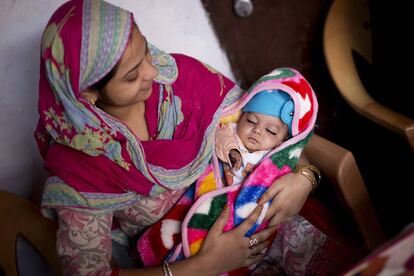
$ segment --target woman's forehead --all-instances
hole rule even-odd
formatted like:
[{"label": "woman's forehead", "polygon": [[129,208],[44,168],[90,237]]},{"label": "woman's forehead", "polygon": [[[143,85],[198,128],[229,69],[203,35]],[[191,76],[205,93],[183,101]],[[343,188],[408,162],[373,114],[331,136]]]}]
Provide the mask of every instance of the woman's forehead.
[{"label": "woman's forehead", "polygon": [[145,38],[141,33],[137,27],[134,27],[132,31],[130,40],[125,51],[122,56],[119,65],[119,70],[117,71],[128,70],[131,65],[135,65],[142,59],[145,54],[146,42]]}]

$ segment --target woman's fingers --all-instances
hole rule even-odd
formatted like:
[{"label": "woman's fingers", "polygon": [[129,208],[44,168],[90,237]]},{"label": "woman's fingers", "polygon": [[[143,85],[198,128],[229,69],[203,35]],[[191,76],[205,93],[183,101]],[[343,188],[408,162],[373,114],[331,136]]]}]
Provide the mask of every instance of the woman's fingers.
[{"label": "woman's fingers", "polygon": [[274,198],[280,191],[280,189],[278,185],[276,185],[272,184],[265,192],[260,198],[257,202],[259,204],[263,204]]},{"label": "woman's fingers", "polygon": [[262,260],[265,255],[266,254],[261,253],[255,256],[249,257],[251,258],[246,259],[244,266],[247,267],[249,266],[257,263],[261,260]]},{"label": "woman's fingers", "polygon": [[265,241],[263,242],[258,244],[250,248],[249,247],[250,255],[245,261],[245,266],[248,266],[252,264],[256,263],[262,259],[265,255],[265,251],[267,247],[268,249],[269,243],[269,241]]},{"label": "woman's fingers", "polygon": [[270,205],[267,211],[264,219],[267,220],[269,219],[277,213],[282,205],[283,205],[280,201],[280,199],[276,197],[281,191],[279,188],[271,186],[272,187],[269,187],[258,201],[259,205],[261,203],[265,203],[271,200],[272,200]]},{"label": "woman's fingers", "polygon": [[209,235],[217,236],[221,234],[223,231],[223,229],[227,221],[229,212],[229,209],[226,202],[219,216],[209,231]]},{"label": "woman's fingers", "polygon": [[269,241],[266,240],[266,241],[260,243],[251,248],[252,253],[254,253],[250,256],[253,257],[254,257],[255,253],[256,255],[262,253],[263,250],[267,248],[268,248],[269,244]]},{"label": "woman's fingers", "polygon": [[252,239],[256,238],[259,242],[263,242],[264,241],[276,231],[276,227],[268,227],[254,234],[249,238]]},{"label": "woman's fingers", "polygon": [[266,213],[264,220],[267,220],[274,216],[275,214],[280,213],[281,209],[282,211],[283,203],[283,199],[278,197],[273,199]]},{"label": "woman's fingers", "polygon": [[235,230],[240,236],[244,236],[246,232],[250,229],[260,216],[261,212],[263,209],[263,205],[261,204],[259,204],[249,215]]},{"label": "woman's fingers", "polygon": [[274,226],[278,225],[284,221],[289,216],[282,212],[278,212],[270,219],[269,224],[270,227],[276,227]]},{"label": "woman's fingers", "polygon": [[[249,243],[248,245],[248,249],[250,254],[248,258],[246,258],[245,262],[245,266],[248,266],[252,264],[256,263],[262,259],[265,256],[266,250],[269,246],[271,242],[268,240],[269,236],[273,234],[277,228],[273,227],[268,227],[268,228],[261,230],[261,231],[254,234],[250,237],[248,239]],[[255,245],[251,246],[250,245],[250,241],[257,241],[253,244]]]}]

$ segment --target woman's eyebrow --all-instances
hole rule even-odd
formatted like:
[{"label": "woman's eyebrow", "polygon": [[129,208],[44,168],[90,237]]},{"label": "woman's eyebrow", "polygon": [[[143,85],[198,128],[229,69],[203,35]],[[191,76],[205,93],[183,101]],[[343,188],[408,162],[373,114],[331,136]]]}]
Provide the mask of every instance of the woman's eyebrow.
[{"label": "woman's eyebrow", "polygon": [[148,44],[145,36],[143,36],[145,44],[145,53],[141,60],[132,68],[125,74],[124,73],[123,79],[127,79],[126,78],[130,73],[138,68],[143,61],[143,60],[145,57],[145,55],[148,51]]}]

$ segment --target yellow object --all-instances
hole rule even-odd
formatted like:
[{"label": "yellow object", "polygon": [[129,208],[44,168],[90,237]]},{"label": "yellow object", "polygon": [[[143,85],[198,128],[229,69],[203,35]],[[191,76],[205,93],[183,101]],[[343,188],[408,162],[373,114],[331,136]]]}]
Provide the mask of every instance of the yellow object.
[{"label": "yellow object", "polygon": [[198,197],[206,193],[217,189],[216,182],[214,176],[214,172],[212,171],[201,181],[201,185],[200,185],[198,190],[197,191],[198,194],[197,195]]},{"label": "yellow object", "polygon": [[225,124],[232,122],[237,122],[240,117],[242,112],[240,110],[230,115],[222,117],[219,122],[220,125]]},{"label": "yellow object", "polygon": [[190,248],[191,256],[195,255],[200,249],[201,245],[203,241],[203,239],[200,239],[191,243]]}]

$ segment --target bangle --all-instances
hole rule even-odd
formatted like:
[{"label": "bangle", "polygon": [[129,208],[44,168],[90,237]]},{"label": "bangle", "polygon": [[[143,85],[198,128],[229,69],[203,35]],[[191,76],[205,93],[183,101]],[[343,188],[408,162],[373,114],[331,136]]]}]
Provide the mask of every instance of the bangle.
[{"label": "bangle", "polygon": [[316,166],[312,165],[309,164],[308,167],[313,173],[316,180],[316,186],[318,186],[320,184],[321,180],[321,173],[320,171]]},{"label": "bangle", "polygon": [[312,165],[308,164],[303,164],[305,165],[298,165],[300,166],[296,167],[295,172],[297,172],[304,176],[305,177],[311,182],[312,188],[312,192],[314,192],[317,186],[320,184],[321,176],[320,170],[316,167]]},{"label": "bangle", "polygon": [[167,261],[164,261],[163,264],[163,268],[164,276],[173,276],[172,272]]}]

